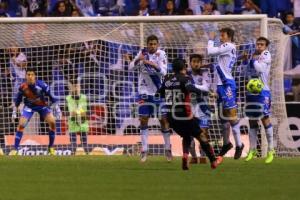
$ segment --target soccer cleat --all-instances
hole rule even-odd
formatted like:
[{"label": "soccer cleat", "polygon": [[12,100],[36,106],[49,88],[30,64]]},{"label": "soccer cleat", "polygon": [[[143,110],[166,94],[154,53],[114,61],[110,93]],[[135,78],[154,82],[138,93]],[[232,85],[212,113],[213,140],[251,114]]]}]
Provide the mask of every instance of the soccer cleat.
[{"label": "soccer cleat", "polygon": [[266,164],[270,164],[273,160],[274,159],[275,151],[273,150],[269,151],[268,151],[266,160],[265,161]]},{"label": "soccer cleat", "polygon": [[245,160],[247,162],[253,159],[257,154],[257,150],[249,150],[249,151]]},{"label": "soccer cleat", "polygon": [[165,153],[167,161],[170,162],[174,159],[173,158],[171,150],[166,150]]},{"label": "soccer cleat", "polygon": [[216,169],[219,164],[217,160],[217,158],[215,161],[211,162],[211,169]]},{"label": "soccer cleat", "polygon": [[54,148],[52,147],[51,146],[48,150],[48,154],[52,156],[56,154],[54,153],[56,153]]},{"label": "soccer cleat", "polygon": [[219,154],[219,156],[223,156],[222,157],[232,148],[233,148],[233,147],[232,143],[228,143],[228,144],[222,146],[221,150]]},{"label": "soccer cleat", "polygon": [[188,157],[182,157],[182,170],[189,170],[189,164],[188,166],[189,161],[188,163]]},{"label": "soccer cleat", "polygon": [[11,150],[9,154],[10,156],[14,156],[18,155],[18,151],[14,149],[12,150]]},{"label": "soccer cleat", "polygon": [[141,157],[140,161],[142,162],[146,162],[147,158],[147,152],[141,152]]},{"label": "soccer cleat", "polygon": [[216,159],[217,164],[220,165],[223,161],[223,157],[221,156],[217,156]]},{"label": "soccer cleat", "polygon": [[234,159],[239,159],[241,157],[243,149],[244,149],[244,145],[243,142],[241,147],[238,147],[237,145],[236,150],[234,155]]},{"label": "soccer cleat", "polygon": [[197,164],[198,162],[198,158],[196,157],[192,157],[189,162],[191,164]]}]

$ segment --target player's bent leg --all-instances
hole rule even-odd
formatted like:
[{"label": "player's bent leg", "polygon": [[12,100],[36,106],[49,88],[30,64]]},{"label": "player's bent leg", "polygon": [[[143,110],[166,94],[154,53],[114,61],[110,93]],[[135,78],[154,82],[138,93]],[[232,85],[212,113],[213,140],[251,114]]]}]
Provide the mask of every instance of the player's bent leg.
[{"label": "player's bent leg", "polygon": [[167,117],[166,116],[162,116],[160,120],[160,122],[162,129],[162,134],[164,139],[165,145],[165,154],[168,162],[169,160],[169,163],[173,159],[171,150],[170,135],[171,134],[170,131],[169,124],[167,120]]},{"label": "player's bent leg", "polygon": [[33,114],[28,115],[24,115],[24,113],[22,113],[22,115],[19,120],[19,122],[16,133],[15,138],[14,149],[8,154],[11,155],[18,155],[18,152],[20,144],[23,134],[23,132],[29,121],[32,115]]},{"label": "player's bent leg", "polygon": [[55,119],[52,113],[50,111],[44,118],[45,122],[48,123],[49,127],[49,140],[48,151],[49,155],[55,155],[55,150],[53,146],[55,141],[55,131],[56,127],[55,123]]},{"label": "player's bent leg", "polygon": [[275,153],[273,141],[273,127],[271,123],[270,118],[267,116],[266,116],[262,118],[262,122],[264,126],[267,140],[268,144],[268,150],[267,157],[265,161],[266,164],[268,164],[272,162],[274,158]]},{"label": "player's bent leg", "polygon": [[199,142],[202,148],[206,155],[209,159],[211,164],[211,168],[214,169],[217,167],[218,163],[215,156],[214,151],[210,144],[209,144],[207,135],[206,135],[202,132],[200,131],[198,135],[195,135],[195,137]]}]

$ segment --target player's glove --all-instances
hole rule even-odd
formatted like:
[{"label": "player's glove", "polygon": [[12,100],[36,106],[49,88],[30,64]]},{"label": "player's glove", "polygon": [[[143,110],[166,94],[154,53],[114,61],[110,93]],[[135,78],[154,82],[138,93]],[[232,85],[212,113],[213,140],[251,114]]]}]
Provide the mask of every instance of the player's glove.
[{"label": "player's glove", "polygon": [[62,115],[60,108],[58,104],[54,104],[52,107],[53,111],[53,113],[56,119],[59,120],[61,119]]}]

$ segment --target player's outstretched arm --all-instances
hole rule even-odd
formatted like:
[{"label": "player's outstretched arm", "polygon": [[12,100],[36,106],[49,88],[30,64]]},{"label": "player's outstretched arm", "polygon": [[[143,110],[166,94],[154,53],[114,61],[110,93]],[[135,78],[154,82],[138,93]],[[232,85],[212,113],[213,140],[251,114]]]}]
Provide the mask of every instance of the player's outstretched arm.
[{"label": "player's outstretched arm", "polygon": [[144,54],[143,56],[142,52],[141,50],[129,64],[128,69],[129,70],[135,70],[139,68],[140,66],[139,62],[142,60],[144,60]]}]

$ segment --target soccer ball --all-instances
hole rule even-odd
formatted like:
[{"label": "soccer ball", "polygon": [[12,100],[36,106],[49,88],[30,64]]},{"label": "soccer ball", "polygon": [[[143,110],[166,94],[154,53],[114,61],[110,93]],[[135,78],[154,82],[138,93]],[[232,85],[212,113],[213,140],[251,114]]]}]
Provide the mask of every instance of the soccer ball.
[{"label": "soccer ball", "polygon": [[252,79],[248,82],[246,87],[248,92],[255,94],[257,94],[261,92],[264,87],[264,86],[263,82],[259,79],[257,78],[253,78],[255,79]]}]

